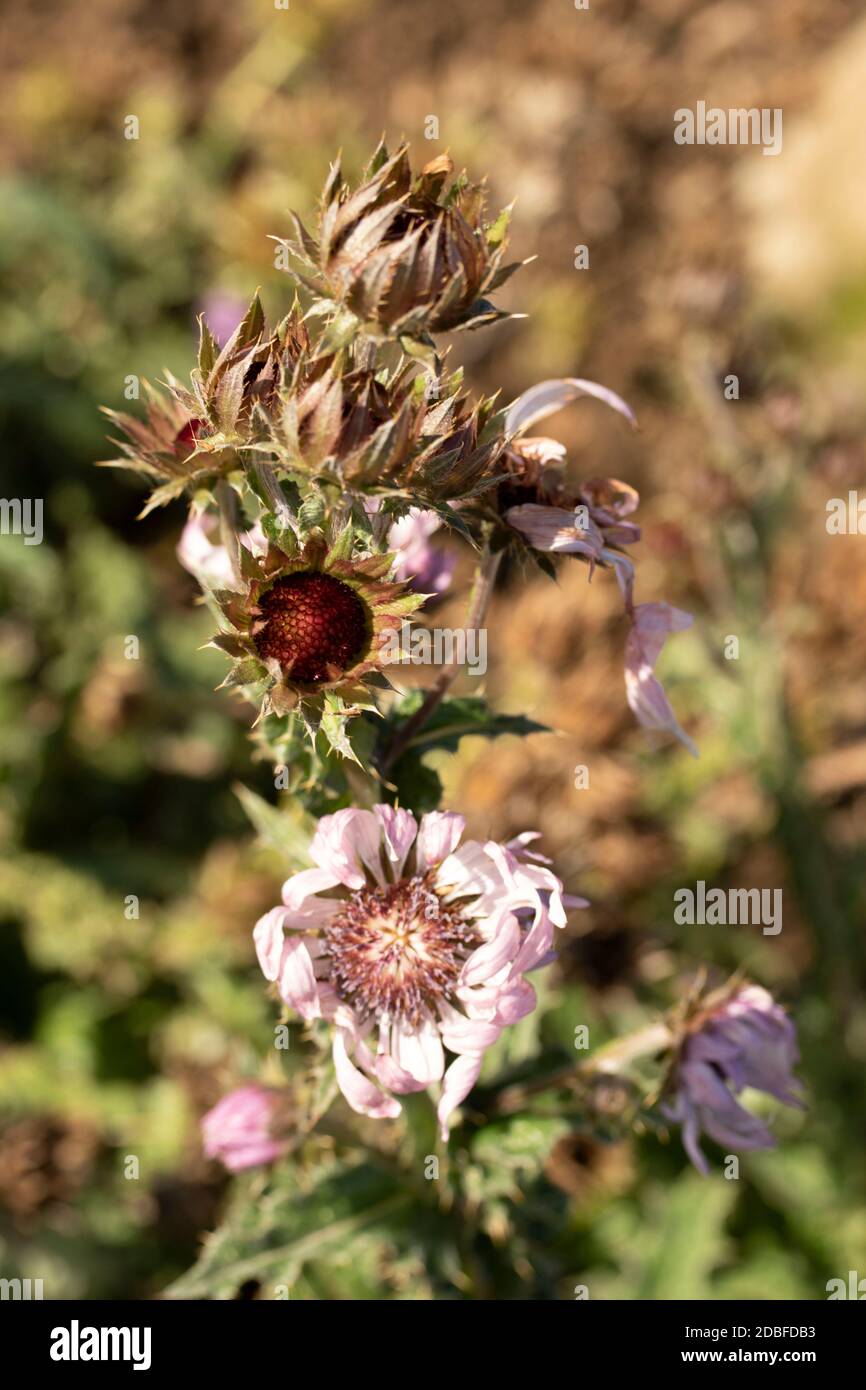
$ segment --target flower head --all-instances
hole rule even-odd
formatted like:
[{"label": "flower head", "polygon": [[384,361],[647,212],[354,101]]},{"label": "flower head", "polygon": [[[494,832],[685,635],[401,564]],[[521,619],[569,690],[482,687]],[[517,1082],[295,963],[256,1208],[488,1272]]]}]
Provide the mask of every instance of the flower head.
[{"label": "flower head", "polygon": [[365,706],[367,681],[388,664],[390,635],[406,617],[422,605],[425,596],[388,577],[394,566],[393,554],[353,554],[353,529],[350,522],[330,543],[317,528],[301,544],[288,529],[260,555],[241,544],[238,587],[217,591],[214,596],[228,628],[211,642],[237,660],[225,683],[261,687],[263,713],[287,713],[297,708],[307,716],[322,712],[324,696],[340,697],[347,715]]},{"label": "flower head", "polygon": [[264,424],[285,378],[292,376],[310,357],[310,341],[299,312],[296,307],[269,334],[260,300],[256,295],[242,320],[221,348],[201,316],[198,364],[188,388],[167,373],[165,391],[158,392],[145,382],[146,416],[144,420],[106,408],[104,412],[127,438],[118,441],[123,457],[105,461],[103,466],[125,467],[157,482],[143,514],[189,491],[208,486],[241,466],[238,452],[265,437]]},{"label": "flower head", "polygon": [[635,565],[623,548],[640,540],[641,529],[631,518],[639,503],[638,491],[616,478],[592,477],[571,490],[564,481],[565,447],[553,438],[524,436],[529,427],[574,400],[587,395],[601,400],[635,424],[633,414],[624,401],[609,389],[582,379],[557,379],[540,383],[520,396],[507,411],[505,428],[510,441],[503,457],[508,474],[497,489],[497,503],[502,520],[530,549],[541,554],[576,555],[588,564],[590,579],[597,565],[614,571],[631,627],[626,644],[625,675],[627,701],[641,726],[674,734],[695,757],[698,749],[679,724],[654,670],[667,634],[691,627],[692,615],[664,603],[634,604]]},{"label": "flower head", "polygon": [[726,1150],[749,1150],[773,1147],[776,1141],[764,1123],[738,1103],[736,1097],[746,1086],[766,1093],[787,1104],[802,1107],[798,1084],[792,1070],[799,1058],[794,1025],[789,1017],[764,988],[746,983],[705,998],[688,1022],[674,1062],[671,1080],[673,1098],[665,1110],[669,1117],[683,1125],[683,1142],[690,1159],[701,1172],[708,1172],[708,1165],[698,1143],[702,1130]]},{"label": "flower head", "polygon": [[391,157],[381,144],[366,171],[360,186],[354,191],[343,181],[339,160],[332,167],[322,197],[317,236],[313,238],[296,217],[297,239],[292,245],[314,287],[348,308],[364,323],[386,334],[414,336],[476,326],[509,316],[493,306],[485,296],[503,284],[520,264],[500,265],[507,242],[508,208],[492,222],[485,221],[485,191],[462,175],[455,177],[453,165],[447,154],[433,159],[414,177],[405,145]]},{"label": "flower head", "polygon": [[201,1127],[205,1154],[220,1161],[231,1171],[236,1172],[273,1161],[286,1151],[287,1141],[274,1135],[275,1124],[282,1101],[280,1091],[252,1083],[237,1088],[225,1096],[202,1118]]},{"label": "flower head", "polygon": [[471,402],[461,387],[461,373],[435,379],[435,393],[430,393],[431,380],[411,362],[393,371],[350,365],[329,354],[301,364],[282,392],[280,408],[270,410],[266,423],[267,447],[287,470],[312,476],[361,493],[401,493],[430,502],[465,497],[481,485],[486,486],[504,444],[492,399]]},{"label": "flower head", "polygon": [[[430,812],[418,821],[407,811],[380,804],[371,810],[347,808],[321,819],[309,851],[315,866],[292,876],[283,887],[283,904],[259,919],[253,936],[265,978],[276,982],[281,998],[308,1020],[323,1018],[334,1024],[333,1053],[339,1086],[352,1108],[368,1116],[393,1117],[401,1111],[396,1096],[443,1082],[437,1115],[446,1135],[449,1117],[475,1084],[485,1051],[507,1026],[531,1012],[537,1001],[525,973],[550,960],[554,928],[566,924],[562,886],[543,859],[526,848],[535,836],[524,835],[506,845],[461,841],[465,818],[449,812]],[[455,1055],[447,1065],[445,1050]]]}]

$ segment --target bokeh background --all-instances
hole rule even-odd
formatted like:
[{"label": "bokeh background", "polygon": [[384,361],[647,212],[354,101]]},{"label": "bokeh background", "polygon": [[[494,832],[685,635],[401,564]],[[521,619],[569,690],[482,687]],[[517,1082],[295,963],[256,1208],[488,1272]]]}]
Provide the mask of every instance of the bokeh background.
[{"label": "bokeh background", "polygon": [[[508,574],[490,620],[490,692],[502,709],[528,714],[562,731],[489,744],[470,739],[439,770],[474,834],[500,836],[537,826],[569,887],[590,897],[545,985],[542,1008],[489,1063],[493,1071],[569,1041],[577,1021],[600,1043],[667,1006],[702,962],[723,975],[741,966],[791,1006],[800,1031],[808,1111],[778,1115],[779,1149],[743,1158],[739,1182],[693,1174],[676,1137],[637,1136],[607,1145],[524,1118],[472,1141],[477,1238],[471,1258],[433,1261],[420,1237],[407,1249],[385,1225],[299,1256],[293,1298],[569,1297],[584,1282],[594,1298],[824,1298],[827,1279],[866,1269],[864,847],[866,840],[866,539],[826,534],[826,501],[864,485],[866,341],[866,23],[856,2],[612,0],[578,12],[570,1],[294,0],[285,12],[262,0],[16,2],[0,10],[3,171],[0,195],[2,495],[45,498],[45,544],[0,536],[0,1275],[44,1277],[46,1297],[150,1297],[189,1266],[226,1202],[226,1178],[200,1156],[197,1117],[240,1077],[255,1074],[275,1020],[252,956],[249,928],[281,882],[279,854],[257,844],[235,789],[239,781],[274,801],[267,768],[250,764],[249,712],[214,692],[223,658],[200,647],[208,622],[173,554],[184,512],[179,505],[136,522],[142,496],[134,481],[91,465],[109,454],[99,403],[124,408],[124,378],[190,370],[196,310],[261,288],[272,315],[289,301],[267,236],[287,234],[289,206],[308,213],[336,149],[356,174],[381,134],[410,138],[417,161],[447,149],[476,176],[487,173],[496,207],[516,196],[514,251],[539,258],[508,286],[504,302],[530,316],[453,342],[473,387],[512,396],[545,376],[585,374],[620,391],[639,413],[640,432],[588,402],[544,426],[567,442],[575,477],[609,472],[641,489],[638,599],[666,599],[696,613],[696,628],[670,642],[662,668],[668,690],[702,757],[648,745],[624,705],[621,608],[611,576],[566,563],[558,583]],[[784,153],[674,145],[672,111],[702,99],[712,105],[784,108]],[[673,891],[701,878],[720,886],[784,888],[784,931],[673,925]],[[140,637],[141,660],[124,659],[126,635]],[[590,767],[590,788],[574,789],[575,765]],[[576,245],[589,246],[590,269],[574,270]],[[736,373],[740,399],[725,401],[722,382]],[[140,118],[139,140],[122,138],[128,114]],[[128,1154],[141,1160],[138,1181],[123,1176]],[[424,140],[428,116],[438,116],[440,140]],[[459,623],[456,594],[441,613]]]}]

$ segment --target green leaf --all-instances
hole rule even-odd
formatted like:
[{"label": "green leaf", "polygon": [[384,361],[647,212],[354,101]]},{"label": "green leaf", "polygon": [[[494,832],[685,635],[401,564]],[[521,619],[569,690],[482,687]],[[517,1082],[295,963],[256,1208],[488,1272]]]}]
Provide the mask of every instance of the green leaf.
[{"label": "green leaf", "polygon": [[[455,753],[463,736],[471,735],[492,738],[505,734],[523,735],[548,731],[547,727],[524,716],[499,713],[490,709],[483,697],[466,697],[444,699],[427,722],[412,739],[404,752],[390,769],[389,780],[394,783],[396,800],[419,814],[438,807],[442,790],[441,780],[436,772],[422,762],[423,755],[437,750]],[[424,691],[412,691],[391,713],[380,735],[380,747],[386,750],[403,724],[415,714],[424,697]]]},{"label": "green leaf", "polygon": [[[523,736],[533,733],[550,731],[548,727],[520,714],[513,715],[493,711],[482,697],[466,696],[443,700],[426,724],[412,739],[409,748],[422,748],[426,751],[436,748],[455,753],[462,737],[470,735],[494,738],[504,734]],[[419,692],[414,692],[400,708],[400,714],[410,716],[421,703]]]},{"label": "green leaf", "polygon": [[673,1187],[666,1189],[664,1219],[656,1247],[645,1265],[636,1295],[639,1300],[705,1299],[711,1296],[709,1280],[712,1273],[723,1261],[729,1243],[722,1228],[737,1198],[736,1184],[718,1176],[708,1178],[687,1171]]},{"label": "green leaf", "polygon": [[313,817],[307,814],[297,800],[287,800],[282,807],[274,806],[250,789],[238,783],[234,790],[259,838],[264,845],[278,853],[287,868],[297,871],[309,866],[309,845],[317,828]]},{"label": "green leaf", "polygon": [[365,1164],[334,1164],[326,1168],[322,1159],[313,1174],[304,1174],[292,1160],[285,1160],[264,1189],[259,1175],[238,1183],[235,1197],[224,1225],[208,1238],[197,1264],[166,1291],[166,1297],[181,1299],[232,1299],[247,1280],[259,1281],[264,1297],[290,1297],[307,1264],[342,1254],[349,1242],[353,1245],[360,1232],[377,1227],[398,1232],[408,1212],[418,1201],[414,1194],[396,1189],[392,1175]]}]

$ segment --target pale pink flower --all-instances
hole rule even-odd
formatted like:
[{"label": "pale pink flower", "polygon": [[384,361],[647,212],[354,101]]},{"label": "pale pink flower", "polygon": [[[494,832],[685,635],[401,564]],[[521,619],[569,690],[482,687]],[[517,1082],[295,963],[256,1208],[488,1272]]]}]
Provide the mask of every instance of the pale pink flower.
[{"label": "pale pink flower", "polygon": [[456,557],[430,542],[430,537],[441,527],[436,512],[412,506],[407,514],[393,523],[388,531],[387,546],[396,556],[394,578],[401,582],[409,582],[416,591],[432,595],[444,592],[450,586]]},{"label": "pale pink flower", "polygon": [[683,1143],[691,1160],[701,1172],[708,1172],[708,1163],[698,1144],[702,1130],[727,1151],[751,1150],[775,1147],[774,1137],[764,1123],[738,1103],[736,1096],[746,1087],[764,1092],[789,1105],[803,1107],[793,1069],[799,1059],[794,1024],[766,990],[756,985],[741,985],[694,1018],[680,1047],[674,1070],[674,1100],[665,1108],[668,1117],[682,1124]]},{"label": "pale pink flower", "polygon": [[418,822],[409,811],[379,804],[370,810],[348,807],[322,819],[310,846],[314,866],[290,877],[283,887],[283,904],[260,918],[253,935],[265,978],[276,983],[282,999],[306,1020],[323,1018],[334,1024],[333,1053],[338,1083],[351,1108],[372,1117],[396,1117],[401,1108],[396,1096],[443,1082],[437,1110],[443,1134],[447,1136],[449,1117],[470,1091],[480,1072],[484,1052],[503,1031],[535,1008],[536,995],[525,974],[550,960],[555,927],[565,926],[565,905],[585,905],[581,899],[563,899],[562,886],[544,859],[527,848],[534,836],[525,835],[508,843],[461,841],[465,818],[450,812],[429,812]]},{"label": "pale pink flower", "polygon": [[228,1093],[202,1118],[201,1127],[205,1154],[220,1161],[233,1172],[268,1163],[281,1156],[287,1150],[287,1141],[274,1136],[273,1129],[276,1111],[281,1105],[280,1092],[251,1082]]},{"label": "pale pink flower", "polygon": [[[405,515],[390,523],[387,530],[386,546],[395,556],[394,579],[411,585],[416,591],[432,595],[444,592],[450,585],[456,558],[431,542],[430,538],[441,526],[435,511],[412,506]],[[378,514],[382,504],[382,498],[366,496],[363,500],[365,511],[372,516]]]},{"label": "pale pink flower", "polygon": [[[237,588],[237,583],[226,545],[211,540],[211,536],[218,527],[217,518],[198,505],[193,504],[176,549],[178,560],[185,569],[194,576],[203,589],[215,590]],[[260,524],[258,521],[240,537],[241,543],[255,555],[265,555],[268,543]]]}]

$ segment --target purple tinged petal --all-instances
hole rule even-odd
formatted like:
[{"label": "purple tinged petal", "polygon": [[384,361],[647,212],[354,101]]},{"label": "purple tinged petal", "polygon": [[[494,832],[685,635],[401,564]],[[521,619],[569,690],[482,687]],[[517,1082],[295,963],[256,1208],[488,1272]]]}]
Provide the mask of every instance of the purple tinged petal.
[{"label": "purple tinged petal", "polygon": [[513,961],[520,943],[520,928],[515,916],[509,916],[503,921],[494,937],[477,948],[466,960],[461,973],[461,984],[469,986],[487,981],[506,965]]},{"label": "purple tinged petal", "polygon": [[408,810],[381,804],[372,808],[381,825],[386,854],[396,879],[401,876],[407,856],[418,834],[418,825],[416,819]]},{"label": "purple tinged petal", "polygon": [[692,740],[681,728],[661,684],[655,674],[654,667],[668,634],[689,628],[693,620],[690,614],[664,603],[646,603],[634,608],[634,622],[626,642],[625,673],[627,700],[639,723],[647,729],[667,731],[675,735],[696,758],[699,752]]},{"label": "purple tinged petal", "polygon": [[346,1042],[347,1033],[339,1028],[335,1033],[333,1041],[333,1055],[337,1080],[341,1091],[350,1106],[355,1112],[375,1118],[394,1118],[402,1112],[400,1104],[366,1077],[354,1064],[349,1057]]},{"label": "purple tinged petal", "polygon": [[392,1029],[391,1056],[401,1069],[426,1086],[442,1077],[444,1069],[444,1055],[439,1031],[432,1019],[424,1019],[416,1026],[400,1021],[395,1022]]},{"label": "purple tinged petal", "polygon": [[634,428],[637,422],[633,412],[624,400],[610,389],[589,380],[576,378],[546,380],[528,389],[512,403],[506,416],[505,431],[508,435],[519,434],[581,397],[589,396],[600,400],[625,417]]},{"label": "purple tinged petal", "polygon": [[266,979],[273,981],[278,978],[284,940],[283,923],[287,914],[285,908],[277,907],[264,914],[258,921],[253,932],[255,948],[261,969]]}]

